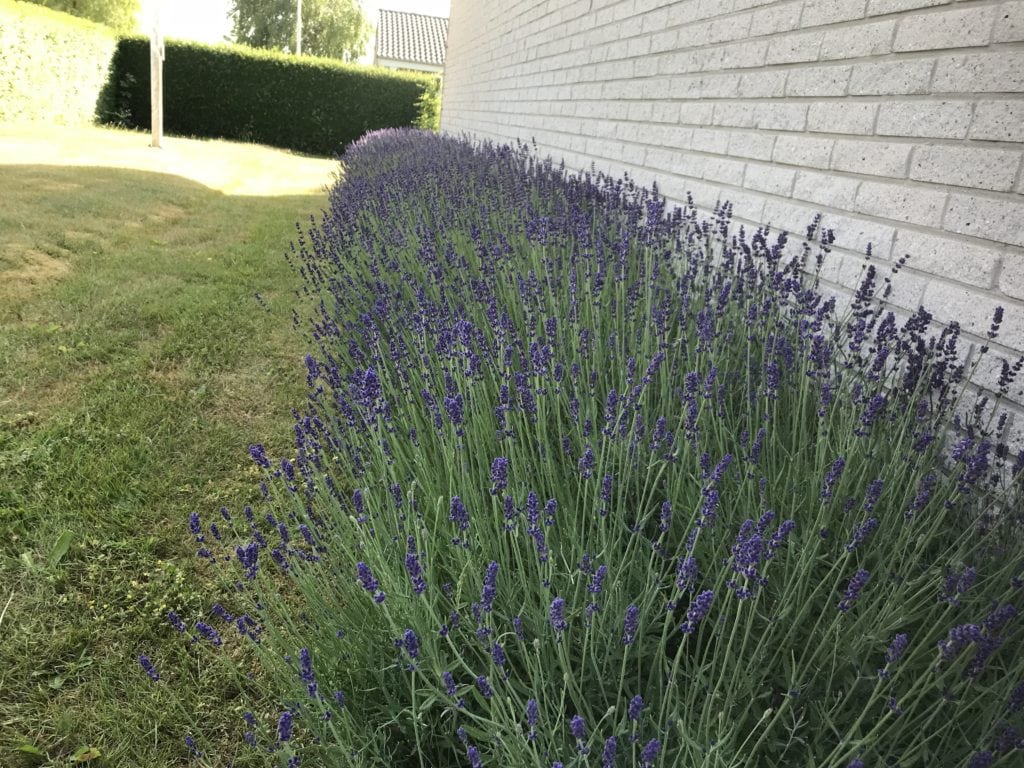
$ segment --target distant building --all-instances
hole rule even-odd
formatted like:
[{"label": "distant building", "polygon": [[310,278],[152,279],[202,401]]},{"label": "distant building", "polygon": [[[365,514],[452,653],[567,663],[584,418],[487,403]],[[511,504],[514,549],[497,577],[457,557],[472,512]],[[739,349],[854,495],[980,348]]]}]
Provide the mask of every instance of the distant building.
[{"label": "distant building", "polygon": [[448,18],[387,10],[381,10],[379,14],[374,51],[373,64],[382,67],[440,73],[444,70],[448,23]]}]

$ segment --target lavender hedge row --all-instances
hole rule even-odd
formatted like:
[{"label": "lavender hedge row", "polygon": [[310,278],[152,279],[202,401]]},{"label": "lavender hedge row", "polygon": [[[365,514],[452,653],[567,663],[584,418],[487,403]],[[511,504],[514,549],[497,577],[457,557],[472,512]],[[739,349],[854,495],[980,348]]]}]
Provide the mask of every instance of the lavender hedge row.
[{"label": "lavender hedge row", "polygon": [[[295,418],[295,453],[273,459],[257,444],[249,452],[265,473],[263,507],[190,522],[202,555],[237,589],[237,603],[190,627],[175,615],[172,623],[208,647],[248,645],[279,689],[282,711],[246,715],[245,741],[291,765],[548,766],[1010,766],[1022,759],[1024,550],[1020,546],[1022,459],[1010,456],[998,403],[967,396],[958,327],[933,328],[926,309],[899,319],[883,303],[894,275],[866,260],[861,287],[843,310],[817,284],[833,235],[812,222],[801,245],[780,234],[732,226],[728,204],[705,220],[691,204],[670,211],[656,191],[601,175],[572,175],[522,149],[481,145],[409,131],[385,131],[350,146],[325,218],[302,234],[291,257],[306,282],[300,304],[309,310],[308,401]],[[1008,389],[1022,365],[1006,362],[1000,386]]]}]

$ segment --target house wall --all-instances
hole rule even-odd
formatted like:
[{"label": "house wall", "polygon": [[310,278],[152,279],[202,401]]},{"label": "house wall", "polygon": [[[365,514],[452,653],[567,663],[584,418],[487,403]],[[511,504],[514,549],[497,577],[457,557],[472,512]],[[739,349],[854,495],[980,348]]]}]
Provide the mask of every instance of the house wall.
[{"label": "house wall", "polygon": [[[837,286],[855,283],[869,242],[877,264],[911,254],[892,301],[909,310],[923,303],[941,321],[957,320],[980,341],[998,305],[1007,310],[997,352],[1017,357],[1024,347],[1024,0],[508,0],[452,0],[442,114],[442,130],[504,141],[536,139],[540,152],[577,169],[595,167],[657,185],[671,200],[681,201],[689,190],[702,208],[730,199],[738,218],[801,233],[817,211],[837,233],[837,250],[826,275]],[[975,378],[991,387],[999,371],[994,361]],[[1024,405],[1019,381],[1012,398]]]}]

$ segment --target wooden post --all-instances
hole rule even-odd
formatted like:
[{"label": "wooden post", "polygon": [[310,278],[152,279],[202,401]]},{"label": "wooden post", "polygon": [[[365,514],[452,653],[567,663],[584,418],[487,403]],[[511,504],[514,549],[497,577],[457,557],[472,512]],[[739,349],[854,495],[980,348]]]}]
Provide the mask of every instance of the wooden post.
[{"label": "wooden post", "polygon": [[161,147],[163,128],[163,86],[162,67],[165,54],[164,45],[160,24],[159,3],[155,3],[153,23],[150,39],[151,79],[151,123],[152,135],[151,146],[157,148]]},{"label": "wooden post", "polygon": [[295,33],[296,37],[295,50],[296,56],[301,55],[302,51],[302,0],[297,0],[296,32]]}]

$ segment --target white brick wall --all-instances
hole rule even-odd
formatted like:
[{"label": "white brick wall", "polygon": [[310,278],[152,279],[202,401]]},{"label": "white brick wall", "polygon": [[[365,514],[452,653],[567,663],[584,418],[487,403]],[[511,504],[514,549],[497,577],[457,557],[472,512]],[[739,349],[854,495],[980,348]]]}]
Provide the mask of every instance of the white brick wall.
[{"label": "white brick wall", "polygon": [[[734,202],[736,217],[801,232],[817,211],[836,232],[838,250],[828,275],[838,287],[857,278],[860,256],[870,241],[877,260],[911,255],[894,302],[912,310],[921,301],[943,321],[957,319],[980,342],[995,306],[1005,306],[1006,318],[997,352],[1016,357],[1024,345],[1024,0],[505,0],[452,0],[442,112],[443,130],[503,141],[536,140],[541,151],[582,170],[590,165],[649,184],[654,181],[676,203],[688,192],[706,209],[722,198]],[[1024,426],[1024,393],[1014,392]]]}]

